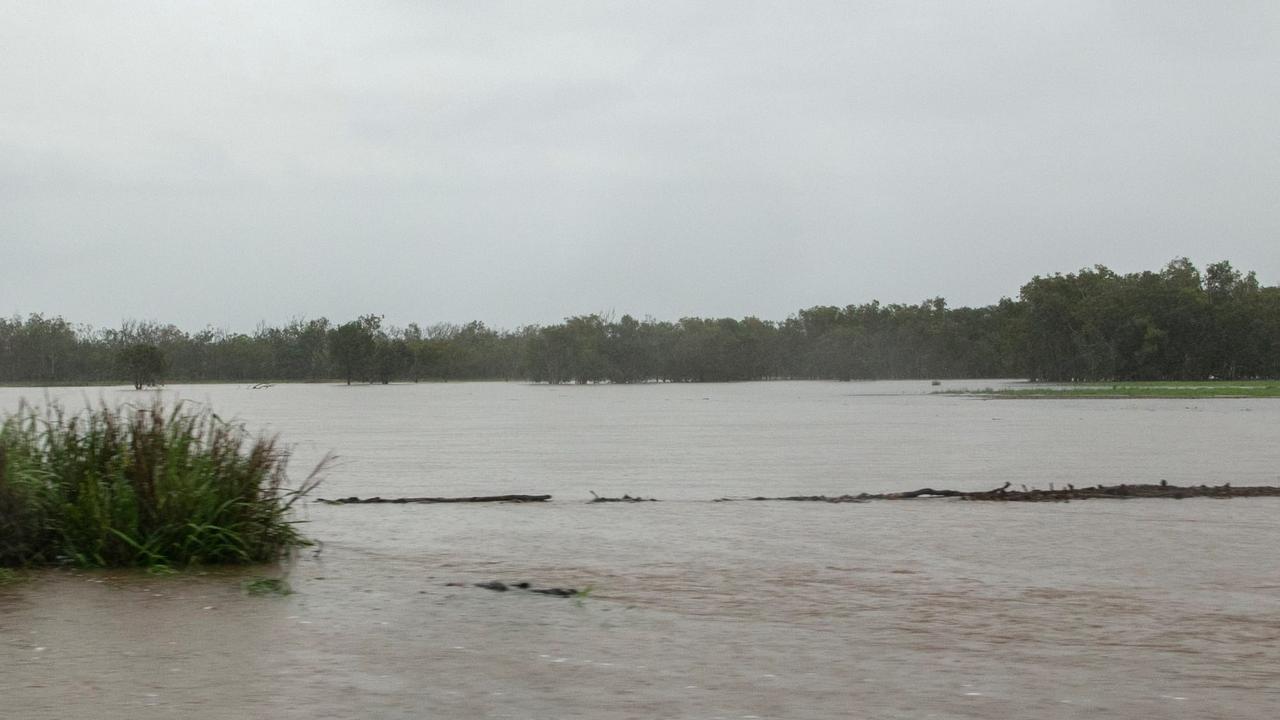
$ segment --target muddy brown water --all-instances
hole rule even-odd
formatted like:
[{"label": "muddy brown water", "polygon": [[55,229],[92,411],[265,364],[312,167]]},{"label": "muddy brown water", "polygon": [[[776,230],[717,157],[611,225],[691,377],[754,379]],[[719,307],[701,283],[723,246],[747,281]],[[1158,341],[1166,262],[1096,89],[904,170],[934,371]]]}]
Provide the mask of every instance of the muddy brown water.
[{"label": "muddy brown water", "polygon": [[[162,577],[116,572],[44,572],[0,589],[0,717],[7,718],[1231,718],[1280,718],[1280,499],[1087,501],[1064,504],[1006,504],[932,500],[841,505],[708,502],[722,496],[858,493],[934,487],[974,490],[999,486],[1135,482],[1280,484],[1280,402],[1267,400],[1004,400],[930,396],[928,383],[778,383],[560,388],[497,383],[402,386],[189,386],[165,390],[280,434],[295,447],[295,476],[329,450],[341,456],[319,496],[551,493],[553,502],[533,505],[307,506],[308,533],[324,542],[320,553],[302,552],[288,572],[294,595],[262,598],[241,592],[242,580],[272,572],[264,568]],[[579,600],[452,586],[494,579],[591,590]],[[67,403],[145,399],[149,394],[95,388],[46,391]],[[660,503],[589,505],[590,493],[659,497]],[[0,388],[0,408],[11,410],[22,396],[43,403],[45,390]]]}]

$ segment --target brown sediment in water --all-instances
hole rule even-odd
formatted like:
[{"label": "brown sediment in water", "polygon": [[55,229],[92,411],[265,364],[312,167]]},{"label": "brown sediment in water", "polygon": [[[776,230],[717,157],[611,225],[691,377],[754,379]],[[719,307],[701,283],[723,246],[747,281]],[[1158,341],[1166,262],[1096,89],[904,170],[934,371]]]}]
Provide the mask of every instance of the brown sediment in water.
[{"label": "brown sediment in water", "polygon": [[[553,502],[538,507],[488,505],[435,507],[429,523],[417,512],[379,512],[378,524],[353,509],[313,508],[328,547],[321,556],[303,552],[289,570],[290,595],[252,595],[244,581],[284,569],[254,568],[154,577],[144,572],[41,571],[0,590],[0,663],[7,717],[41,719],[88,717],[115,720],[181,715],[189,720],[268,716],[280,720],[332,717],[421,718],[561,717],[843,717],[855,706],[881,717],[922,717],[937,708],[961,707],[967,717],[1079,718],[1082,705],[1099,717],[1167,717],[1176,702],[1186,716],[1270,720],[1276,716],[1266,691],[1280,683],[1280,649],[1272,567],[1257,560],[1278,541],[1275,499],[1252,503],[1025,506],[1014,514],[993,503],[864,503],[850,514],[781,502],[744,507],[668,502],[641,513]],[[596,588],[585,597],[536,594],[513,580],[548,589]],[[498,578],[517,592],[475,586]],[[1018,547],[992,557],[989,548]]]},{"label": "brown sediment in water", "polygon": [[[268,392],[214,385],[184,390],[299,442],[294,464],[309,463],[331,448],[349,463],[327,480],[327,497],[486,496],[508,489],[555,493],[549,502],[349,507],[306,503],[307,534],[325,542],[323,553],[300,552],[288,577],[291,595],[249,595],[243,581],[268,571],[250,568],[215,577],[86,574],[40,570],[0,588],[0,716],[26,720],[269,717],[273,720],[539,717],[608,720],[641,717],[1033,717],[1039,719],[1180,717],[1275,720],[1280,675],[1280,586],[1271,557],[1280,541],[1280,500],[1000,505],[993,502],[863,502],[852,508],[777,501],[727,505],[699,502],[723,496],[883,493],[918,488],[988,491],[1009,480],[1047,486],[1149,482],[1278,485],[1280,403],[1256,401],[995,404],[893,395],[902,384],[779,383],[714,385],[717,402],[702,402],[709,386],[551,388],[462,382],[353,389],[280,384]],[[581,600],[473,587],[496,578],[593,591]],[[644,505],[588,504],[590,489],[611,497],[633,489],[664,502]]]}]

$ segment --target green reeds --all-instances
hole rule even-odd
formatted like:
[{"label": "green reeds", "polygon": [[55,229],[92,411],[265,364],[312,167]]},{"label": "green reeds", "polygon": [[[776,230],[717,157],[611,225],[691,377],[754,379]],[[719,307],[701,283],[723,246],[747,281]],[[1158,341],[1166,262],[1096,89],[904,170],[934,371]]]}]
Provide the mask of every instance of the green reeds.
[{"label": "green reeds", "polygon": [[183,402],[167,409],[159,401],[148,407],[98,407],[71,414],[55,404],[43,410],[24,404],[0,423],[0,567],[70,564],[91,567],[178,567],[196,564],[268,562],[307,542],[291,518],[291,506],[317,486],[324,461],[296,488],[287,484],[287,451],[278,447],[274,437],[251,437],[244,428],[221,418],[207,408]]}]

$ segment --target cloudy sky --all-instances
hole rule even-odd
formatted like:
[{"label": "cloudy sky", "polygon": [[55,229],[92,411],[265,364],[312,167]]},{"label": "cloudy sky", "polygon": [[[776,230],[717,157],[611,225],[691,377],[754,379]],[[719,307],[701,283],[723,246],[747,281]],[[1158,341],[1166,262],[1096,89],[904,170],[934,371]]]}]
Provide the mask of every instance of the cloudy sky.
[{"label": "cloudy sky", "polygon": [[1156,268],[1183,254],[1202,265],[1222,258],[1280,285],[1280,2],[1258,2],[763,2],[704,0],[697,2],[431,2],[0,2],[0,314],[40,312],[105,327],[129,318],[246,330],[298,316],[344,319],[375,311],[394,323],[480,320],[505,328],[591,312],[783,318],[801,307],[869,301],[914,302],[941,294],[953,305],[987,304],[1012,295],[1029,277],[1103,263],[1121,272]]}]

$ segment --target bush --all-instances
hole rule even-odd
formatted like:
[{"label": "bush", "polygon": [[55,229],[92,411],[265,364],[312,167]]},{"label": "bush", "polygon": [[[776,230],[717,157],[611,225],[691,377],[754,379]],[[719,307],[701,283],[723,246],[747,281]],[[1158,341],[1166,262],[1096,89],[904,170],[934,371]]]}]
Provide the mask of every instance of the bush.
[{"label": "bush", "polygon": [[300,545],[309,544],[290,518],[293,504],[317,486],[324,461],[296,488],[289,487],[286,474],[288,451],[278,448],[275,437],[252,437],[240,426],[224,420],[208,409],[181,402],[169,410],[158,401],[149,407],[103,405],[71,415],[55,404],[42,411],[25,404],[0,423],[0,566],[67,564],[92,567],[147,566],[267,562]]}]

